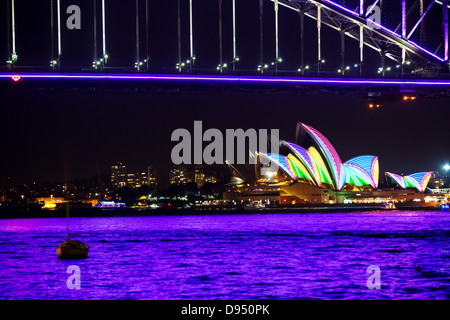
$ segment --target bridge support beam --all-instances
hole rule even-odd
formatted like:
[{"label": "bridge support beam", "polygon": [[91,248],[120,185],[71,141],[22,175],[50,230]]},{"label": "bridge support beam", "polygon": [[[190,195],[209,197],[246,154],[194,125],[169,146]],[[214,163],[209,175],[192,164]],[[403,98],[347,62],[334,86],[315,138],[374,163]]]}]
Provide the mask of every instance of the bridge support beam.
[{"label": "bridge support beam", "polygon": [[60,4],[60,0],[57,0],[57,21],[58,39],[58,55],[57,64],[60,68],[62,51],[61,34],[61,15]]},{"label": "bridge support beam", "polygon": [[[425,31],[425,19],[422,19],[421,23],[420,21],[420,42],[422,46],[425,46],[426,44]],[[424,0],[420,0],[420,15],[421,17],[424,13]]]},{"label": "bridge support beam", "polygon": [[105,0],[102,0],[102,41],[103,55],[104,63],[107,63],[108,57],[106,49],[106,23],[105,4]]},{"label": "bridge support beam", "polygon": [[274,4],[275,22],[275,69],[276,73],[278,71],[279,55],[279,50],[278,39],[279,41],[278,32],[278,0],[274,0]]},{"label": "bridge support beam", "polygon": [[[407,40],[406,29],[406,0],[401,0],[402,2],[402,38],[406,40]],[[402,49],[402,74],[404,71],[404,66],[406,58],[406,50],[403,46]]]},{"label": "bridge support beam", "polygon": [[320,67],[322,62],[321,53],[321,23],[322,25],[321,18],[321,7],[318,3],[317,8],[317,41],[318,45],[317,60],[317,69],[319,75],[320,73]]},{"label": "bridge support beam", "polygon": [[259,70],[262,74],[264,71],[264,66],[263,47],[263,0],[259,0],[259,12],[260,32],[260,59]]},{"label": "bridge support beam", "polygon": [[97,63],[98,58],[97,53],[97,1],[95,0],[93,2],[93,20],[94,30],[93,34],[94,42],[94,68]]},{"label": "bridge support beam", "polygon": [[178,42],[178,60],[177,69],[178,69],[180,73],[182,70],[181,51],[181,19],[180,4],[180,0],[177,0],[177,24]]},{"label": "bridge support beam", "polygon": [[235,1],[237,0],[232,0],[232,25],[233,43],[233,71],[235,71],[235,65],[237,61],[237,56],[236,37],[236,10]]},{"label": "bridge support beam", "polygon": [[443,0],[442,2],[443,18],[443,22],[444,44],[444,60],[447,64],[449,61],[449,39],[448,20],[448,0]]},{"label": "bridge support beam", "polygon": [[15,54],[16,54],[16,44],[15,37],[16,39],[15,33],[16,35],[15,22],[15,2],[16,1],[12,0],[11,4],[11,8],[12,26],[12,53]]},{"label": "bridge support beam", "polygon": [[150,54],[149,53],[149,4],[148,0],[146,0],[145,14],[146,26],[145,31],[146,39],[145,37],[146,43],[146,57],[145,61],[146,65],[146,71],[148,71],[149,67]]},{"label": "bridge support beam", "polygon": [[224,65],[223,60],[223,48],[222,29],[222,0],[218,0],[219,14],[219,53],[220,65],[219,63],[220,68],[220,72],[223,72]]},{"label": "bridge support beam", "polygon": [[304,55],[304,12],[301,7],[300,9],[299,7],[300,23],[300,48],[301,70],[303,76],[305,70]]},{"label": "bridge support beam", "polygon": [[345,33],[342,29],[340,32],[341,40],[341,74],[344,75],[345,73]]},{"label": "bridge support beam", "polygon": [[[359,40],[360,60],[359,66],[360,70],[360,75],[362,75],[362,68],[364,56],[363,57],[364,43],[364,28],[362,24],[360,24]],[[360,16],[363,17],[365,16],[364,7],[364,0],[360,0],[359,11]]]},{"label": "bridge support beam", "polygon": [[50,23],[51,41],[51,55],[50,53],[51,63],[52,67],[53,67],[54,55],[54,4],[53,0],[51,0],[50,3],[50,19],[51,19]]},{"label": "bridge support beam", "polygon": [[190,41],[190,66],[191,70],[195,59],[194,51],[194,47],[193,28],[193,5],[192,1],[194,0],[189,0],[189,21]]},{"label": "bridge support beam", "polygon": [[361,24],[360,26],[360,35],[359,40],[360,58],[359,67],[360,71],[360,75],[362,75],[363,64],[364,60],[364,28]]},{"label": "bridge support beam", "polygon": [[136,65],[135,65],[137,70],[139,71],[140,69],[140,57],[139,53],[140,49],[139,36],[139,0],[136,0],[136,16],[135,20],[136,24]]}]

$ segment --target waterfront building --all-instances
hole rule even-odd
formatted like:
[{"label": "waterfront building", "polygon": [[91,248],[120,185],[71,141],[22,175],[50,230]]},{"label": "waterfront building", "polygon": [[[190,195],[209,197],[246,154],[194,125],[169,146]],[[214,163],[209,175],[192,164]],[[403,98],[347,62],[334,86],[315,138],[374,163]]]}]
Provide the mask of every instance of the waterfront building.
[{"label": "waterfront building", "polygon": [[127,168],[123,163],[119,162],[111,167],[111,182],[114,188],[128,187],[133,188],[138,188],[146,186],[150,186],[157,187],[157,171],[150,166],[148,166],[146,170],[136,173],[127,173]]},{"label": "waterfront building", "polygon": [[111,183],[115,188],[125,187],[127,184],[128,179],[127,170],[126,166],[122,163],[121,162],[117,162],[116,164],[111,167]]}]

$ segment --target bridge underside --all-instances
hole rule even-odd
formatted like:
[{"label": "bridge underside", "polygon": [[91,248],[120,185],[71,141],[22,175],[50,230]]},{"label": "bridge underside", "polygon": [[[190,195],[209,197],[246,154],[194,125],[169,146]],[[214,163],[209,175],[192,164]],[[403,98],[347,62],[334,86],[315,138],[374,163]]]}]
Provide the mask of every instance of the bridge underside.
[{"label": "bridge underside", "polygon": [[136,92],[167,92],[171,93],[190,92],[233,92],[274,93],[278,94],[291,93],[296,95],[311,94],[353,94],[364,96],[370,101],[381,104],[385,100],[402,100],[404,94],[413,96],[432,97],[450,97],[450,80],[412,79],[390,79],[376,78],[372,79],[356,78],[283,77],[259,76],[203,75],[171,74],[137,74],[71,73],[0,73],[0,90],[11,90],[18,91],[37,90],[89,92],[105,91]]},{"label": "bridge underside", "polygon": [[[380,54],[380,58],[383,64],[384,57],[392,60],[399,64],[405,64],[405,59],[407,62],[409,71],[425,69],[436,73],[448,70],[448,63],[444,59],[429,51],[410,40],[406,40],[399,34],[366,18],[364,14],[362,16],[355,12],[332,1],[322,0],[279,0],[279,4],[303,14],[307,17],[317,20],[320,19],[321,24],[329,27],[355,40],[376,51]],[[402,56],[404,50],[406,59]]]}]

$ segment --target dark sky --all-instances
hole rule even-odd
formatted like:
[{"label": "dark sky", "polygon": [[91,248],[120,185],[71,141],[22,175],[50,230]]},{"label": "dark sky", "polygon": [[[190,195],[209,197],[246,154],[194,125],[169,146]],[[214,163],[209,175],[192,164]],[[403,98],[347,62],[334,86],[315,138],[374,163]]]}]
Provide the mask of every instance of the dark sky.
[{"label": "dark sky", "polygon": [[171,166],[170,151],[175,144],[170,139],[171,133],[178,128],[185,128],[193,132],[193,120],[202,120],[204,129],[217,128],[224,130],[228,128],[280,129],[280,138],[294,142],[296,121],[301,121],[314,127],[323,133],[335,147],[344,162],[357,155],[371,154],[379,156],[381,170],[407,174],[419,171],[440,169],[443,164],[450,161],[448,118],[449,100],[444,98],[422,99],[410,103],[396,102],[386,102],[379,110],[367,109],[367,102],[359,95],[310,94],[304,95],[269,93],[163,93],[93,93],[41,92],[35,90],[27,92],[7,93],[1,106],[0,135],[2,143],[2,156],[0,160],[0,173],[2,181],[9,175],[20,181],[31,181],[63,180],[63,160],[70,159],[74,177],[90,177],[96,175],[96,161],[103,172],[107,173],[113,161],[124,161],[132,171],[142,170],[148,165],[153,165],[160,170],[163,177]]},{"label": "dark sky", "polygon": [[[108,173],[112,162],[122,161],[133,171],[139,171],[152,164],[160,171],[160,179],[167,180],[167,171],[171,167],[170,152],[175,143],[170,142],[171,132],[178,128],[186,128],[193,132],[193,120],[202,120],[205,128],[280,129],[280,139],[294,141],[296,121],[300,121],[312,126],[324,134],[335,147],[344,162],[357,155],[371,154],[379,156],[381,170],[407,174],[420,171],[440,169],[445,162],[450,162],[449,100],[445,98],[421,98],[408,104],[397,100],[388,101],[378,110],[367,109],[367,102],[360,93],[343,95],[318,92],[305,95],[230,91],[222,92],[189,91],[154,93],[99,92],[95,93],[44,89],[11,90],[9,83],[0,85],[0,138],[2,142],[0,162],[0,179],[2,183],[9,176],[19,183],[35,181],[63,181],[64,161],[70,159],[73,177],[96,177],[96,161],[103,173]],[[49,1],[23,1],[18,3],[17,22],[17,49],[21,66],[33,65],[47,66],[50,59]],[[173,71],[177,60],[176,1],[151,1],[151,45],[152,67],[159,70]],[[134,1],[108,0],[107,46],[110,57],[110,66],[132,66],[135,60],[134,15]],[[217,17],[217,1],[197,0],[194,4],[197,68],[214,68],[218,62]],[[93,57],[91,1],[62,1],[63,8],[70,4],[78,4],[82,11],[82,31],[63,30],[63,66],[90,66]],[[238,49],[241,60],[239,68],[255,70],[258,60],[258,0],[238,2]],[[283,68],[295,71],[299,64],[298,15],[283,8],[280,12],[280,52],[285,61]],[[339,60],[339,36],[324,27],[324,55],[327,60],[327,68],[335,70]],[[267,14],[265,30],[267,37],[265,54],[268,62],[273,55],[271,2],[266,1],[265,8]],[[315,22],[307,18],[307,61],[315,61]],[[227,59],[231,59],[231,31],[228,19],[224,24],[224,51]],[[358,55],[357,42],[347,40],[348,63],[356,62]],[[185,14],[183,21],[183,57],[188,58],[188,18]],[[440,29],[436,19],[429,22],[427,27],[436,30],[427,42],[432,48]],[[7,57],[6,26],[2,23],[0,48],[3,56]],[[366,49],[368,59],[374,59],[373,68],[377,68],[378,56]],[[224,1],[225,16],[229,17],[231,1]],[[1,8],[3,17],[7,6],[3,3]],[[189,1],[182,1],[185,11]]]}]

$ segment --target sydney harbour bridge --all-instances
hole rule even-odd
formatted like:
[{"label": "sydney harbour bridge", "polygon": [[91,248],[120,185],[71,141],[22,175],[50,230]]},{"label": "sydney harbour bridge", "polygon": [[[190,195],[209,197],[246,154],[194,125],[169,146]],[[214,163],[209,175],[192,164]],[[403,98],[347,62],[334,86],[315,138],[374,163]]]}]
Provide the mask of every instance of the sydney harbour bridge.
[{"label": "sydney harbour bridge", "polygon": [[[157,0],[126,0],[126,5],[134,14],[126,19],[134,26],[128,36],[135,43],[124,49],[134,56],[133,62],[114,60],[115,53],[112,44],[116,39],[110,33],[117,21],[118,10],[113,11],[111,0],[74,1],[60,0],[38,1],[49,15],[38,22],[46,27],[48,48],[37,48],[33,50],[49,52],[47,62],[30,63],[33,52],[21,49],[20,43],[33,36],[31,32],[18,32],[23,24],[32,29],[33,22],[24,18],[22,10],[28,10],[25,0],[5,0],[2,20],[7,21],[7,28],[1,38],[5,49],[4,63],[0,70],[0,82],[19,83],[27,82],[90,83],[101,82],[176,84],[184,83],[228,85],[262,85],[267,87],[312,88],[319,86],[333,90],[365,88],[368,93],[375,96],[387,88],[402,93],[450,95],[448,22],[449,0],[218,0],[172,0],[172,33],[165,33],[151,21],[166,14],[160,7]],[[79,61],[77,66],[66,60],[67,42],[65,34],[85,28],[88,23],[90,36],[80,46],[90,49],[92,59]],[[199,32],[199,25],[206,17],[213,22],[207,35],[216,48],[210,51],[214,58],[204,59],[205,55],[197,55],[199,38],[205,36],[205,31]],[[152,42],[157,34],[174,44],[168,49]],[[153,59],[156,50],[164,52],[171,62],[164,64]],[[288,31],[295,35],[287,41],[283,33]],[[250,42],[247,29],[253,31]],[[244,47],[249,54],[241,56]],[[215,10],[210,12],[206,3]],[[329,42],[336,44],[330,49]]]}]

